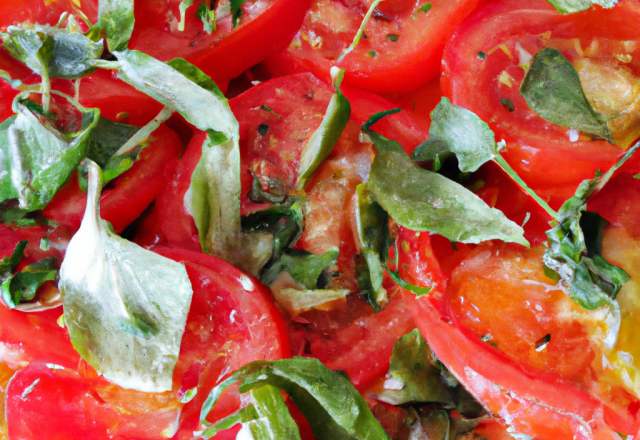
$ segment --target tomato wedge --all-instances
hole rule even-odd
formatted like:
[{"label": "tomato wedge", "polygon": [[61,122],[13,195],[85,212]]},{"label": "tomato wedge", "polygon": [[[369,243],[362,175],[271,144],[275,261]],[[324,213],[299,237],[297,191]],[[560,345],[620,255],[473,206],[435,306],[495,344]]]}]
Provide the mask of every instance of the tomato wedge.
[{"label": "tomato wedge", "polygon": [[[99,377],[83,362],[76,372],[73,365],[66,364],[67,369],[49,364],[33,363],[15,375],[7,389],[6,402],[9,438],[32,439],[40,438],[43,432],[54,434],[56,439],[92,439],[123,438],[154,439],[168,438],[190,439],[199,425],[199,411],[210,389],[232,371],[254,360],[274,360],[290,356],[284,326],[268,290],[258,282],[222,260],[206,255],[178,249],[162,248],[157,251],[168,258],[184,262],[194,289],[194,294],[181,347],[178,363],[174,372],[174,388],[171,392],[156,394],[123,389]],[[227,411],[221,414],[212,414],[211,418],[218,418],[238,409],[240,402],[237,391],[228,390],[216,411]],[[197,396],[183,407],[177,398],[193,386],[198,388]],[[37,359],[54,364],[58,358],[41,356]],[[53,422],[45,414],[57,420]]]},{"label": "tomato wedge", "polygon": [[[531,110],[518,92],[525,71],[519,66],[544,47],[556,47],[576,66],[589,99],[598,110],[607,114],[616,113],[621,110],[599,105],[604,99],[613,102],[624,101],[622,94],[627,80],[633,82],[638,69],[637,60],[625,65],[614,58],[619,51],[632,54],[634,61],[638,54],[639,38],[634,26],[640,19],[640,7],[636,1],[622,1],[614,8],[605,10],[600,8],[575,14],[561,15],[544,0],[534,0],[524,3],[517,0],[500,0],[491,2],[472,15],[459,27],[444,53],[442,86],[444,94],[452,99],[453,103],[472,111],[489,124],[496,134],[497,140],[504,139],[507,147],[503,152],[505,158],[525,181],[551,200],[553,206],[558,206],[573,194],[578,183],[585,179],[592,179],[598,169],[604,171],[614,164],[624,150],[605,141],[591,141],[583,135],[573,134],[566,128],[547,122]],[[625,146],[637,136],[633,130],[637,123],[633,123],[628,127],[622,127],[620,136],[628,138]],[[624,109],[630,112],[629,118],[637,118],[638,109]],[[597,84],[607,84],[611,87],[598,88]]]},{"label": "tomato wedge", "polygon": [[[151,135],[149,146],[142,151],[139,160],[134,163],[132,167],[103,189],[100,203],[102,218],[112,223],[115,231],[119,233],[142,213],[161,191],[164,180],[163,172],[166,165],[180,153],[181,147],[180,141],[174,132],[163,125]],[[45,217],[56,221],[68,227],[74,231],[78,229],[82,220],[86,204],[86,194],[79,188],[77,176],[74,172],[68,182],[56,195],[43,211]]]},{"label": "tomato wedge", "polygon": [[217,19],[217,29],[208,35],[203,29],[203,24],[196,16],[196,11],[201,2],[196,2],[186,11],[185,31],[178,30],[180,0],[150,0],[135,3],[136,26],[129,46],[164,61],[179,57],[184,58],[195,64],[217,81],[229,80],[286,46],[300,26],[305,13],[310,4],[310,0],[256,0],[245,3],[242,7],[242,16],[236,28],[232,28],[232,17],[220,7],[216,7]]},{"label": "tomato wedge", "polygon": [[330,67],[337,65],[346,70],[345,83],[365,89],[385,93],[411,91],[437,77],[440,72],[440,61],[444,47],[459,23],[485,0],[433,0],[429,2],[403,0],[380,3],[374,16],[367,24],[364,36],[356,48],[337,63],[340,53],[350,45],[360,26],[364,16],[372,2],[361,0],[346,2],[338,0],[321,0],[315,2],[307,14],[299,33],[286,49],[266,60],[262,67],[272,76],[310,71],[319,78],[328,79]]}]

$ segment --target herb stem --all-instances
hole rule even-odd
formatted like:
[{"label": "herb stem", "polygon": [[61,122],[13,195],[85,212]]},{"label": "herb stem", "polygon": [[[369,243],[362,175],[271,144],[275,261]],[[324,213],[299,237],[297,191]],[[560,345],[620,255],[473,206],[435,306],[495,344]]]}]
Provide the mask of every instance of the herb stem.
[{"label": "herb stem", "polygon": [[96,60],[94,65],[99,68],[107,69],[112,70],[116,70],[120,69],[121,65],[121,63],[117,61],[110,61],[98,59],[99,60]]},{"label": "herb stem", "polygon": [[364,18],[350,46],[342,52],[337,61],[339,63],[343,60],[345,56],[355,49],[364,33],[367,24],[374,12],[377,7],[383,0],[375,0],[371,5]]},{"label": "herb stem", "polygon": [[164,122],[171,117],[174,112],[170,109],[165,107],[155,118],[143,127],[138,130],[124,145],[118,149],[114,155],[121,155],[126,154],[142,143],[147,140],[152,133]]},{"label": "herb stem", "polygon": [[554,220],[557,220],[558,214],[523,181],[520,177],[507,162],[498,152],[494,157],[493,161],[516,182],[519,186],[541,206]]}]

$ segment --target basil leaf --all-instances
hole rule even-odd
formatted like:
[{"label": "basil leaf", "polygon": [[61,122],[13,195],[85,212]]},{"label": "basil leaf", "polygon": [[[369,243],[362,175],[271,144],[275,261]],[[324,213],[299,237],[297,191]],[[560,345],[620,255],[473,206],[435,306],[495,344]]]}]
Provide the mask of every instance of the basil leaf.
[{"label": "basil leaf", "polygon": [[421,402],[442,403],[454,406],[452,390],[441,380],[441,371],[435,364],[431,357],[429,346],[424,338],[416,328],[400,338],[394,345],[393,352],[391,357],[388,378],[381,393],[377,394],[374,398],[395,405],[400,405],[412,402]]},{"label": "basil leaf", "polygon": [[14,274],[3,280],[1,285],[2,295],[2,299],[6,306],[12,309],[19,304],[30,301],[34,299],[38,288],[45,282],[55,280],[58,272],[55,266],[55,258],[51,257],[39,261],[25,267],[21,272]]},{"label": "basil leaf", "polygon": [[306,289],[313,290],[318,288],[318,280],[327,267],[336,265],[338,256],[338,248],[333,248],[322,255],[313,254],[306,251],[293,249],[285,250],[281,257],[261,275],[261,281],[268,285],[272,284],[282,271],[289,273],[295,282]]},{"label": "basil leaf", "polygon": [[235,382],[241,381],[240,392],[244,393],[258,387],[270,385],[285,391],[305,416],[311,426],[314,436],[319,440],[330,440],[391,439],[372,414],[365,401],[346,377],[325,367],[321,362],[314,358],[294,357],[295,358],[273,361],[259,361],[251,363],[233,373],[229,378],[213,388],[203,406],[201,416],[203,420],[217,402],[222,392]]},{"label": "basil leaf", "polygon": [[210,34],[217,29],[215,13],[215,9],[210,9],[207,5],[205,0],[199,6],[196,12],[196,17],[202,21],[204,31]]},{"label": "basil leaf", "polygon": [[230,9],[232,16],[232,27],[235,28],[238,24],[242,16],[242,5],[250,0],[230,0]]},{"label": "basil leaf", "polygon": [[493,159],[497,153],[495,138],[494,134],[487,124],[470,111],[458,106],[452,105],[447,98],[443,97],[441,101],[431,113],[432,122],[429,131],[429,140],[419,145],[412,154],[412,159],[418,161],[435,160],[437,156],[441,157],[448,152],[454,153],[458,160],[458,166],[461,172],[475,172],[483,164]]},{"label": "basil leaf", "polygon": [[11,274],[16,269],[22,258],[27,245],[28,245],[28,240],[21,240],[16,246],[10,258],[5,257],[0,260],[0,277],[4,279],[8,278]]},{"label": "basil leaf", "polygon": [[344,70],[340,69],[335,82],[335,93],[331,99],[324,117],[320,125],[312,135],[307,143],[302,150],[301,155],[297,181],[297,187],[298,191],[303,190],[307,181],[315,171],[330,154],[346,126],[349,121],[351,109],[349,101],[340,91],[340,85],[344,76]]},{"label": "basil leaf", "polygon": [[361,294],[376,312],[381,309],[380,303],[387,301],[387,294],[382,284],[384,277],[383,266],[388,258],[388,250],[390,246],[388,221],[389,217],[385,210],[375,201],[373,196],[366,186],[361,184],[356,187],[356,219],[359,244],[364,263],[360,268],[358,275],[358,282]]},{"label": "basil leaf", "polygon": [[290,315],[295,316],[307,311],[314,309],[331,302],[345,297],[351,293],[349,289],[328,289],[300,290],[299,287],[278,289],[271,285],[272,292],[277,303],[287,310]]},{"label": "basil leaf", "polygon": [[203,144],[202,156],[193,173],[186,204],[195,221],[203,250],[241,267],[246,271],[254,273],[256,261],[264,256],[253,257],[262,243],[251,236],[242,236],[240,217],[240,174],[239,125],[229,107],[227,100],[210,78],[194,66],[183,60],[174,60],[166,64],[140,52],[127,50],[122,52],[113,52],[120,62],[119,77],[128,83],[184,116],[186,120],[209,135]]},{"label": "basil leaf", "polygon": [[578,73],[568,60],[557,50],[553,48],[545,48],[536,54],[521,84],[520,93],[531,109],[547,121],[561,126],[581,131],[606,140],[613,144],[614,142],[607,124],[609,118],[595,111],[589,103],[583,90]]},{"label": "basil leaf", "polygon": [[612,8],[617,4],[618,0],[547,0],[557,11],[563,14],[574,13],[590,9],[593,5],[599,5],[605,8]]},{"label": "basil leaf", "polygon": [[99,218],[99,204],[101,183],[100,168],[88,159],[89,166],[89,181],[87,206],[81,226],[70,242],[60,272],[59,288],[63,296],[65,323],[74,347],[89,364],[107,379],[123,387],[150,392],[161,392],[172,389],[172,373],[177,361],[192,295],[192,288],[184,266],[138,246],[113,234],[109,224]]},{"label": "basil leaf", "polygon": [[104,28],[107,38],[107,44],[110,52],[126,50],[127,46],[132,34],[135,22],[134,11],[134,0],[99,0],[98,26]]},{"label": "basil leaf", "polygon": [[3,201],[18,198],[18,193],[13,185],[11,173],[11,157],[8,150],[9,140],[9,129],[15,120],[16,116],[12,116],[0,124],[0,201]]},{"label": "basil leaf", "polygon": [[139,127],[113,122],[103,117],[100,117],[87,139],[86,157],[97,163],[100,167],[104,167],[112,156],[135,134],[139,131]]},{"label": "basil leaf", "polygon": [[[17,106],[18,113],[7,131],[6,143],[0,144],[0,148],[11,167],[11,180],[19,201],[20,208],[31,211],[43,208],[66,182],[84,156],[86,147],[85,140],[97,122],[99,114],[99,109],[83,109],[82,127],[78,133],[65,134],[58,131],[45,119],[44,125],[26,106],[32,101],[18,101]],[[0,142],[4,139],[0,134]]]},{"label": "basil leaf", "polygon": [[503,213],[486,205],[480,198],[465,188],[441,175],[420,168],[412,162],[398,142],[388,140],[372,130],[364,129],[364,133],[369,135],[376,148],[376,157],[373,163],[367,186],[376,197],[378,202],[398,224],[409,229],[419,231],[428,231],[439,234],[453,241],[467,243],[478,243],[486,240],[495,239],[518,243],[528,246],[522,228],[505,217]]},{"label": "basil leaf", "polygon": [[13,57],[24,63],[36,73],[45,76],[72,79],[83,77],[96,69],[95,64],[102,54],[103,50],[103,45],[102,41],[95,42],[78,32],[45,25],[35,25],[34,29],[25,29],[15,26],[9,26],[6,32],[2,32],[3,45]]}]

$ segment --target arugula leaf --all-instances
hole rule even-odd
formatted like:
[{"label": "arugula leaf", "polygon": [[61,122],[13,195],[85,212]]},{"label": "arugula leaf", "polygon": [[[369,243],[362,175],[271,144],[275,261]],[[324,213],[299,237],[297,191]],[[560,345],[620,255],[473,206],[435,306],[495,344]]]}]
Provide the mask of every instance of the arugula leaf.
[{"label": "arugula leaf", "polygon": [[593,5],[599,5],[605,8],[612,8],[617,4],[618,0],[547,0],[556,10],[562,14],[566,14],[578,12],[590,9]]},{"label": "arugula leaf", "polygon": [[531,109],[547,121],[565,127],[578,130],[590,134],[614,144],[607,122],[611,118],[596,112],[589,103],[583,90],[578,73],[568,60],[557,50],[553,48],[545,48],[536,54],[521,84],[520,93]]},{"label": "arugula leaf", "polygon": [[458,106],[452,105],[447,98],[443,97],[441,101],[431,114],[432,121],[429,131],[429,140],[419,145],[412,154],[412,159],[417,161],[434,160],[439,155],[442,160],[443,153],[451,152],[456,155],[460,172],[475,172],[483,164],[493,159],[497,154],[494,134],[487,124],[470,111]]},{"label": "arugula leaf", "polygon": [[366,186],[361,184],[356,187],[356,219],[359,244],[364,263],[360,268],[358,275],[358,281],[360,292],[366,301],[377,313],[381,308],[380,303],[387,301],[387,294],[382,284],[384,278],[383,265],[388,258],[388,250],[390,246],[388,221],[389,217],[385,210],[374,200],[373,196]]},{"label": "arugula leaf", "polygon": [[428,231],[439,234],[453,241],[467,243],[478,243],[485,240],[496,239],[528,245],[521,227],[506,218],[502,212],[488,206],[477,196],[465,188],[441,175],[422,169],[415,165],[397,142],[389,140],[367,128],[363,125],[363,130],[371,139],[376,149],[376,157],[373,163],[367,186],[376,197],[378,202],[398,224],[409,229],[419,231]]},{"label": "arugula leaf", "polygon": [[[85,140],[97,122],[99,114],[99,109],[83,109],[82,127],[78,133],[62,133],[57,130],[44,118],[44,124],[29,108],[35,109],[31,101],[23,100],[16,103],[18,113],[8,129],[6,138],[0,133],[0,149],[11,167],[11,181],[19,202],[20,208],[31,211],[43,208],[66,182],[84,156],[86,144]],[[3,178],[2,195],[11,195],[11,191],[7,191]]]},{"label": "arugula leaf", "polygon": [[454,406],[453,391],[441,380],[441,369],[436,366],[426,341],[416,328],[400,338],[394,345],[393,353],[390,359],[390,365],[388,377],[383,390],[374,398],[395,405],[400,405],[412,402],[423,402],[442,403]]},{"label": "arugula leaf", "polygon": [[70,242],[60,272],[59,288],[63,296],[65,322],[74,348],[94,368],[107,379],[123,387],[158,393],[172,388],[172,375],[178,356],[192,296],[192,288],[184,266],[138,246],[114,234],[108,223],[99,218],[99,204],[101,184],[100,168],[89,159],[89,180],[87,206],[81,226]]},{"label": "arugula leaf", "polygon": [[[285,391],[305,416],[311,426],[314,436],[319,440],[330,440],[391,439],[372,414],[365,401],[346,377],[325,367],[321,362],[313,358],[295,357],[290,359],[271,361],[259,361],[248,364],[235,372],[228,378],[212,389],[201,410],[201,419],[205,420],[206,416],[215,405],[223,391],[236,382],[241,381],[239,392],[243,393],[269,384]],[[210,438],[206,430],[204,438]]]},{"label": "arugula leaf", "polygon": [[285,250],[279,259],[262,274],[261,279],[266,285],[272,284],[281,272],[285,272],[289,273],[296,283],[308,290],[313,290],[318,288],[318,280],[327,267],[335,265],[338,257],[338,248],[333,248],[321,256],[301,250],[289,249]]},{"label": "arugula leaf", "polygon": [[2,294],[2,299],[6,306],[12,309],[22,303],[33,300],[39,287],[45,282],[55,280],[58,272],[55,266],[55,258],[51,257],[39,261],[25,267],[21,272],[5,277],[0,277]]},{"label": "arugula leaf", "polygon": [[135,22],[134,11],[134,0],[99,0],[99,10],[97,26],[104,28],[107,38],[107,44],[110,52],[126,50],[133,31]]},{"label": "arugula leaf", "polygon": [[346,126],[349,121],[351,109],[348,99],[341,93],[340,88],[344,75],[344,70],[340,68],[335,80],[335,93],[331,99],[321,125],[318,127],[302,150],[301,155],[298,173],[297,186],[298,191],[304,190],[305,184],[314,172],[330,154]]}]

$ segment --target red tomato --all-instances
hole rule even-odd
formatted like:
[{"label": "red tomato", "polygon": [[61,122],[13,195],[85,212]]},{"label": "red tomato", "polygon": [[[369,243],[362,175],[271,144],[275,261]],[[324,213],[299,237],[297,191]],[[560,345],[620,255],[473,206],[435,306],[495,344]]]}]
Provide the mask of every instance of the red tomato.
[{"label": "red tomato", "polygon": [[[328,78],[330,68],[336,64],[346,70],[345,83],[377,92],[404,92],[413,90],[437,77],[440,72],[440,61],[445,44],[453,33],[457,25],[485,0],[433,0],[427,3],[406,0],[381,3],[378,8],[379,13],[366,24],[365,35],[356,48],[338,64],[337,60],[342,51],[350,45],[371,2],[362,0],[346,1],[330,0],[321,0],[314,3],[306,16],[300,32],[285,50],[268,59],[263,66],[272,75],[281,75],[309,71],[320,78]],[[427,4],[432,5],[428,11],[421,11]]]},{"label": "red tomato", "polygon": [[[275,52],[285,47],[298,29],[309,6],[309,0],[258,0],[245,3],[242,8],[242,17],[237,27],[232,29],[231,16],[221,17],[216,30],[211,35],[203,31],[203,24],[196,16],[196,10],[201,2],[197,2],[186,11],[185,31],[178,30],[180,0],[150,0],[135,3],[136,26],[129,47],[139,50],[164,61],[179,57],[194,63],[217,81],[228,80],[235,77]],[[220,14],[220,7],[216,12]]]},{"label": "red tomato", "polygon": [[[67,12],[73,13],[80,3],[73,0],[55,0],[44,2],[41,0],[13,0],[0,3],[0,29],[5,29],[7,26],[22,23],[29,23],[48,24],[55,25],[58,21],[62,13]],[[81,1],[82,5],[80,9],[89,17],[92,22],[97,21],[97,1]]]},{"label": "red tomato", "polygon": [[[289,357],[290,353],[282,318],[275,307],[271,293],[261,283],[220,259],[192,251],[158,247],[155,252],[177,261],[184,261],[194,289],[194,295],[185,333],[182,340],[180,358],[174,374],[174,384],[178,377],[181,391],[198,386],[197,396],[182,409],[180,433],[174,438],[186,439],[191,437],[198,424],[200,409],[210,389],[235,370],[254,360],[273,360]],[[236,387],[225,393],[209,419],[214,421],[237,410],[240,404]]]},{"label": "red tomato", "polygon": [[[444,74],[442,81],[443,92],[456,104],[474,112],[491,126],[498,140],[505,139],[507,147],[502,154],[525,181],[551,199],[553,205],[557,206],[572,195],[579,181],[593,178],[596,170],[607,170],[623,152],[620,148],[605,141],[590,141],[583,135],[572,143],[568,129],[545,121],[531,110],[519,93],[519,86],[525,71],[517,66],[529,56],[547,46],[555,47],[571,60],[581,74],[583,85],[594,106],[604,113],[618,113],[618,109],[608,109],[601,104],[604,100],[618,102],[622,100],[623,83],[638,73],[638,34],[633,27],[640,19],[640,4],[632,1],[622,1],[613,9],[604,10],[599,8],[576,14],[560,15],[545,0],[534,0],[524,3],[517,0],[500,0],[489,3],[479,10],[461,25],[445,51],[443,62]],[[613,134],[615,139],[626,138],[627,143],[639,134],[633,130],[635,122]],[[617,51],[633,53],[634,62],[623,66],[614,57]],[[609,82],[610,89],[597,86]],[[486,59],[480,59],[479,52],[486,54]]]},{"label": "red tomato", "polygon": [[[198,426],[200,408],[210,389],[232,371],[252,361],[281,359],[290,355],[282,320],[267,289],[258,282],[222,260],[202,254],[176,249],[164,248],[158,250],[161,254],[177,261],[184,261],[194,290],[194,294],[181,345],[179,360],[174,371],[174,390],[166,393],[147,393],[123,389],[99,377],[83,363],[78,371],[56,369],[39,364],[32,364],[15,375],[7,391],[7,414],[8,428],[11,438],[29,439],[38,438],[46,431],[51,439],[96,439],[119,438],[160,439],[172,435],[180,427],[174,438],[187,439]],[[210,414],[215,419],[239,409],[240,401],[236,389],[225,393],[216,411],[226,411],[222,414]],[[192,401],[183,406],[176,398],[197,385],[198,393]],[[29,393],[25,390],[39,378],[40,379]],[[53,422],[46,415],[50,411]]]},{"label": "red tomato", "polygon": [[[161,190],[164,179],[163,172],[165,165],[179,154],[181,149],[180,142],[176,134],[164,126],[162,126],[152,134],[150,145],[142,151],[140,159],[129,170],[107,185],[103,190],[100,202],[101,217],[112,223],[115,231],[119,233],[142,213],[145,209],[156,197]],[[86,204],[86,194],[79,187],[75,172],[68,182],[56,195],[43,211],[45,216],[67,226],[75,231],[79,228],[84,212]]]}]

